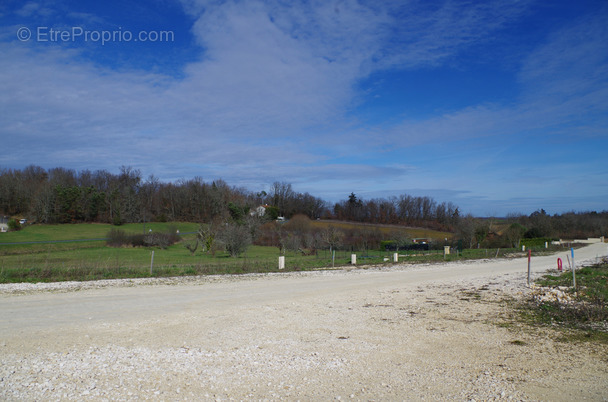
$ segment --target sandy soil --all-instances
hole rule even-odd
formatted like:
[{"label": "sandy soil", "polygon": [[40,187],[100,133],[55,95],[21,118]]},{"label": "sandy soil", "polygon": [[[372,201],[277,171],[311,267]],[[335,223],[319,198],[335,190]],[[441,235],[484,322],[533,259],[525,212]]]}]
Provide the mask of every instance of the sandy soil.
[{"label": "sandy soil", "polygon": [[[511,302],[530,293],[526,285],[527,259],[513,259],[430,265],[419,265],[285,274],[72,283],[45,285],[0,285],[0,399],[5,400],[331,400],[608,400],[608,346],[556,342],[553,331],[524,327],[511,321]],[[606,254],[606,244],[598,244],[576,251],[577,265]],[[532,258],[534,277],[554,266],[557,256]]]}]

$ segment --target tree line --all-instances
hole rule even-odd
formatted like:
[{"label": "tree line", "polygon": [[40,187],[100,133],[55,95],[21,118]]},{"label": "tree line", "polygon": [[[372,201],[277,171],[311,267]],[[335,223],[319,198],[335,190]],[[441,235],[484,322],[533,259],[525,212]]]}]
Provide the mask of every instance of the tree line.
[{"label": "tree line", "polygon": [[[280,215],[288,219],[300,215],[313,219],[332,219],[377,224],[392,224],[423,227],[454,232],[465,247],[516,247],[522,238],[574,238],[599,237],[608,233],[608,212],[572,212],[550,215],[543,208],[529,215],[511,215],[506,218],[476,218],[470,215],[462,215],[458,207],[450,202],[439,203],[429,197],[420,197],[404,194],[387,198],[362,199],[352,192],[347,198],[332,205],[319,197],[295,191],[290,183],[276,181],[265,191],[254,192],[240,187],[230,186],[221,179],[205,182],[201,177],[173,182],[163,182],[153,175],[144,178],[140,170],[122,165],[117,174],[102,170],[91,171],[87,170],[78,171],[62,168],[45,169],[34,164],[22,169],[0,169],[0,214],[23,217],[37,223],[62,223],[95,222],[116,224],[158,221],[182,221],[206,223],[231,222],[242,224],[259,206],[264,206],[265,219],[273,221]],[[268,231],[263,235],[269,239],[275,237],[277,245],[282,242],[280,234]],[[365,244],[364,236],[357,235],[358,242]]]},{"label": "tree line", "polygon": [[598,212],[594,211],[584,212],[568,212],[561,214],[550,215],[542,208],[528,215],[520,214],[511,214],[505,218],[474,218],[468,215],[460,220],[456,230],[458,239],[463,242],[466,248],[480,247],[485,248],[508,247],[519,247],[522,241],[529,243],[532,239],[536,239],[539,246],[543,245],[545,241],[549,242],[553,240],[566,239],[585,239],[589,237],[600,237],[608,234],[608,211]]},{"label": "tree line", "polygon": [[387,224],[405,224],[411,226],[419,226],[449,231],[458,225],[460,218],[459,208],[451,202],[438,203],[430,197],[421,197],[404,194],[387,198],[378,198],[367,200],[360,199],[352,192],[347,199],[334,205],[333,211],[336,219],[359,222]]},{"label": "tree line", "polygon": [[345,200],[332,205],[319,197],[295,191],[290,183],[274,182],[267,191],[253,192],[243,188],[230,186],[221,179],[206,182],[200,177],[166,183],[153,176],[144,178],[140,170],[122,165],[117,174],[102,170],[91,171],[87,170],[78,171],[62,168],[45,169],[34,164],[22,169],[0,169],[0,213],[12,216],[22,216],[39,223],[99,222],[116,224],[152,221],[175,221],[208,222],[226,220],[232,216],[248,214],[259,206],[265,206],[265,212],[272,219],[282,216],[288,219],[298,214],[314,219],[322,218],[386,224],[405,224],[451,230],[457,223],[459,216],[458,207],[451,203],[438,203],[429,197],[415,197],[407,195],[385,199],[361,200],[353,193]]},{"label": "tree line", "polygon": [[116,224],[151,221],[175,221],[208,222],[229,217],[237,209],[247,211],[260,205],[268,204],[274,207],[270,211],[274,216],[302,213],[312,217],[320,217],[327,207],[324,201],[307,193],[296,193],[288,183],[274,183],[269,194],[264,191],[257,193],[229,185],[221,179],[208,182],[199,177],[192,179],[166,183],[153,176],[144,179],[140,170],[122,166],[117,175],[104,170],[91,171],[87,170],[79,171],[62,168],[45,169],[34,165],[21,169],[0,169],[0,213],[12,216],[24,216],[33,221],[40,223],[102,222]]},{"label": "tree line", "polygon": [[577,212],[573,211],[560,214],[549,215],[544,209],[540,209],[529,215],[511,215],[510,220],[517,225],[521,225],[524,238],[552,238],[583,239],[589,237],[600,237],[608,234],[608,211],[598,212],[594,211],[584,212]]}]

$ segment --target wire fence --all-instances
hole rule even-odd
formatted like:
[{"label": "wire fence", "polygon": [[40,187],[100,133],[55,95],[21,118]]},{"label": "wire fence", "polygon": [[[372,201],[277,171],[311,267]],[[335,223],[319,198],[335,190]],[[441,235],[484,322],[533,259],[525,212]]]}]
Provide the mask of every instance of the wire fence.
[{"label": "wire fence", "polygon": [[[123,278],[258,273],[296,271],[350,267],[354,265],[358,267],[381,266],[389,267],[395,264],[409,264],[435,262],[445,262],[469,259],[484,259],[525,257],[528,250],[516,249],[467,249],[461,250],[454,248],[439,250],[416,250],[382,251],[378,250],[318,249],[306,254],[296,251],[287,251],[284,256],[285,260],[283,269],[279,267],[279,251],[269,252],[267,248],[263,250],[252,248],[239,257],[230,257],[225,253],[213,256],[206,253],[189,254],[180,249],[119,248],[93,247],[93,241],[90,248],[82,248],[80,243],[75,250],[63,243],[23,247],[23,251],[31,251],[24,254],[0,255],[0,282],[16,282],[80,280]],[[563,250],[566,246],[554,246],[548,247],[536,247],[532,249],[534,255]]]}]

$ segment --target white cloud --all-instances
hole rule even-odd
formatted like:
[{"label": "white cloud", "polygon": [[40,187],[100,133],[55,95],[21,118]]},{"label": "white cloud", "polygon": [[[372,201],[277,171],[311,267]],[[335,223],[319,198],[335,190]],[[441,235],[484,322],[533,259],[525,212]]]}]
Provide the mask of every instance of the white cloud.
[{"label": "white cloud", "polygon": [[[193,32],[205,49],[203,61],[188,66],[187,78],[182,85],[175,88],[178,93],[189,92],[192,107],[207,115],[210,123],[231,124],[234,134],[251,135],[251,131],[263,130],[265,136],[284,136],[287,131],[301,136],[306,133],[304,129],[343,115],[354,94],[352,87],[362,60],[345,58],[338,60],[329,60],[326,53],[318,48],[328,45],[308,38],[300,38],[298,33],[280,27],[277,21],[285,22],[288,17],[269,7],[256,3],[238,4],[227,3],[217,8],[208,8],[195,24]],[[277,14],[274,22],[271,13]],[[337,43],[330,43],[336,48]]]},{"label": "white cloud", "polygon": [[[405,3],[393,1],[387,10],[393,21],[390,26],[390,37],[386,40],[376,56],[378,68],[415,68],[423,66],[438,66],[447,62],[456,63],[456,56],[464,50],[476,45],[487,43],[496,39],[495,33],[504,28],[517,19],[529,9],[531,1],[521,1],[517,2],[501,0],[481,2],[465,2],[447,1],[438,3],[418,1]],[[476,56],[484,58],[480,53]]]},{"label": "white cloud", "polygon": [[[571,26],[552,36],[524,60],[520,75],[521,97],[510,104],[477,104],[424,120],[406,120],[389,127],[362,125],[347,114],[364,96],[356,91],[357,81],[385,68],[411,69],[458,62],[459,52],[486,41],[526,10],[527,2],[501,1],[469,4],[412,2],[294,2],[289,8],[278,2],[225,2],[184,2],[184,6],[196,20],[191,31],[199,46],[200,60],[186,65],[182,79],[139,71],[111,70],[82,60],[78,49],[55,46],[35,46],[14,41],[14,31],[0,45],[0,132],[11,153],[0,156],[0,164],[39,163],[48,167],[61,166],[111,169],[128,164],[167,179],[200,175],[207,179],[222,177],[232,184],[259,187],[266,181],[284,180],[299,184],[304,191],[342,194],[357,190],[378,191],[391,186],[401,193],[409,187],[454,190],[454,172],[441,173],[398,157],[406,146],[492,138],[508,141],[512,137],[549,132],[568,136],[562,124],[588,135],[605,136],[607,95],[606,84],[606,32],[601,15]],[[468,188],[458,189],[471,197],[488,197],[472,187],[483,187],[484,175]],[[495,167],[489,157],[477,166]],[[36,12],[33,3],[22,12]],[[412,171],[426,176],[411,179]],[[93,20],[95,15],[72,15]],[[427,153],[429,161],[437,155]]]}]

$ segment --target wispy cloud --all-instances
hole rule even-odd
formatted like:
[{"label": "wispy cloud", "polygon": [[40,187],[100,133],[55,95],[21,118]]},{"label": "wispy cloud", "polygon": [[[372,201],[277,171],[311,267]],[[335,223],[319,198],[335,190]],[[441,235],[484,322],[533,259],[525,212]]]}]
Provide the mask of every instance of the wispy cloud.
[{"label": "wispy cloud", "polygon": [[[424,66],[437,66],[447,62],[458,64],[454,57],[471,47],[490,42],[495,39],[497,32],[515,21],[523,14],[529,10],[530,1],[517,2],[498,0],[485,2],[413,2],[404,7],[402,2],[395,2],[389,11],[394,21],[390,27],[392,39],[384,42],[377,58],[380,67],[414,68]],[[477,56],[484,58],[483,53]]]},{"label": "wispy cloud", "polygon": [[[587,16],[548,35],[537,47],[528,45],[519,65],[510,62],[517,96],[504,101],[464,104],[448,113],[436,113],[431,118],[406,119],[393,115],[374,125],[357,120],[356,106],[369,100],[357,85],[361,80],[389,69],[405,72],[420,69],[432,71],[447,66],[466,69],[470,49],[489,48],[497,36],[529,12],[529,2],[370,2],[344,1],[293,2],[288,8],[280,1],[182,1],[192,21],[193,46],[179,76],[129,65],[117,68],[103,59],[113,57],[110,48],[83,49],[79,47],[18,42],[15,38],[16,23],[4,28],[0,36],[0,129],[4,145],[13,151],[0,156],[0,164],[12,166],[36,163],[50,167],[115,168],[126,163],[168,180],[185,177],[223,178],[234,184],[259,188],[266,181],[287,180],[314,194],[317,185],[321,195],[361,191],[371,195],[425,188],[472,199],[491,199],[499,190],[491,177],[503,161],[488,157],[510,158],[510,147],[500,145],[532,136],[543,141],[558,137],[574,142],[573,133],[590,138],[606,138],[608,89],[606,12]],[[14,13],[24,17],[59,15],[55,2],[25,3]],[[102,24],[105,20],[93,14],[72,9],[68,20]],[[471,164],[461,157],[477,141],[482,158]],[[459,175],[479,169],[467,185],[458,182]],[[508,182],[517,172],[509,165],[503,179]],[[82,57],[84,52],[94,51],[94,57]],[[473,52],[479,59],[486,57],[483,52]],[[423,147],[433,142],[431,151]],[[571,166],[575,171],[584,165]]]},{"label": "wispy cloud", "polygon": [[15,11],[17,15],[23,17],[47,17],[53,14],[52,8],[47,7],[44,2],[38,2],[30,1],[25,3],[22,7]]},{"label": "wispy cloud", "polygon": [[506,104],[489,103],[470,106],[457,111],[423,120],[406,120],[391,128],[392,134],[387,140],[392,142],[394,136],[404,138],[408,144],[417,145],[425,141],[456,141],[493,136],[507,139],[512,136],[551,135],[605,135],[605,128],[608,121],[608,47],[602,45],[608,42],[608,29],[604,24],[607,14],[603,13],[574,23],[550,35],[545,42],[523,59],[518,75],[519,97]]}]

